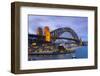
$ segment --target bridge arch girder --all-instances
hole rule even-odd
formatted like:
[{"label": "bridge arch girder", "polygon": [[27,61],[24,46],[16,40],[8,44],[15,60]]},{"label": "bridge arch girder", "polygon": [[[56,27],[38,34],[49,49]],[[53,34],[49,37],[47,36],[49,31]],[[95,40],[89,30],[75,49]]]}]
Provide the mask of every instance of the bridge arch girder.
[{"label": "bridge arch girder", "polygon": [[59,28],[55,30],[54,29],[51,33],[51,36],[55,37],[54,36],[58,37],[65,32],[69,32],[72,36],[73,38],[79,40],[80,42],[80,40],[76,32],[72,29],[68,27],[62,27],[64,28]]}]

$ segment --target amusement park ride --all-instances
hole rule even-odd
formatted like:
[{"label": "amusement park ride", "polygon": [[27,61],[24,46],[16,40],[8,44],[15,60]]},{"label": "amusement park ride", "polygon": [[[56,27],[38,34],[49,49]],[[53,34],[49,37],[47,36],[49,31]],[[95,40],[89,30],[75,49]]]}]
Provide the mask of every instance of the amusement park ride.
[{"label": "amusement park ride", "polygon": [[[28,44],[29,42],[28,47],[28,54],[31,55],[52,55],[63,54],[67,54],[75,52],[75,49],[79,48],[79,47],[87,45],[87,44],[86,42],[82,42],[81,38],[80,40],[77,34],[70,28],[69,27],[59,28],[54,30],[50,32],[50,30],[48,26],[46,26],[43,31],[42,28],[39,27],[37,30],[37,34],[36,35],[32,34],[29,34],[28,37]],[[72,38],[66,37],[60,37],[60,35],[61,35],[65,32],[69,32],[72,36]]]}]

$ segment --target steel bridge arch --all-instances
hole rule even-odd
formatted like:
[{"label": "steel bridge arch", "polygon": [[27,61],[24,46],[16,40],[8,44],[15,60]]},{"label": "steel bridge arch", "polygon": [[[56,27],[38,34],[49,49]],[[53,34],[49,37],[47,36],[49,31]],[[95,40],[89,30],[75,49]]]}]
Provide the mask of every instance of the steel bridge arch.
[{"label": "steel bridge arch", "polygon": [[65,32],[68,32],[72,35],[73,39],[79,40],[79,38],[76,32],[72,29],[68,27],[62,27],[64,28],[59,28],[55,30],[51,31],[51,36],[56,37],[58,37]]}]

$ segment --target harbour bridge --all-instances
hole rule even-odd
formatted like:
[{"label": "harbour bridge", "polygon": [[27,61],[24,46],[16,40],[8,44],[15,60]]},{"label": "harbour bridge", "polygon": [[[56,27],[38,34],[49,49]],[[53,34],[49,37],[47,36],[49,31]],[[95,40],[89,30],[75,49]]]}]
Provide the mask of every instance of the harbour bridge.
[{"label": "harbour bridge", "polygon": [[[76,57],[75,56],[74,52],[75,54],[75,49],[79,48],[81,46],[87,46],[87,42],[84,42],[80,39],[79,38],[76,32],[72,29],[68,27],[62,27],[64,28],[59,28],[54,30],[50,32],[49,32],[51,36],[49,37],[51,37],[51,41],[49,42],[50,43],[46,42],[45,37],[44,35],[30,34],[28,34],[28,41],[29,45],[28,43],[29,48],[33,50],[33,51],[28,54],[30,55],[43,55],[41,54],[46,55],[44,54],[49,55],[64,54],[66,53],[72,55],[72,57]],[[70,34],[71,37],[70,37],[66,34],[62,37],[63,34],[66,33],[66,32]],[[36,46],[32,47],[31,46],[32,44]],[[64,42],[60,42],[61,39],[62,41],[65,40]],[[59,40],[58,41],[58,42],[55,41]]]},{"label": "harbour bridge", "polygon": [[[55,30],[51,31],[51,36],[54,41],[58,39],[61,39],[59,40],[63,39],[73,41],[77,44],[80,45],[81,41],[78,36],[74,30],[68,27],[62,27],[64,28],[59,28]],[[65,37],[59,37],[64,33],[67,32],[71,34],[73,36],[71,38]]]},{"label": "harbour bridge", "polygon": [[[79,38],[76,32],[72,29],[68,27],[62,27],[64,28],[59,28],[54,30],[50,32],[51,34],[51,38],[54,43],[56,40],[68,40],[73,43],[77,45],[82,45],[82,40],[80,39]],[[67,36],[66,34],[64,37],[60,37],[63,33],[67,32],[73,37],[70,38],[65,36]],[[35,35],[29,34],[28,36],[29,38],[27,39],[31,40],[34,36],[35,38],[39,37],[39,35]],[[40,37],[42,38],[42,41],[45,36]]]}]

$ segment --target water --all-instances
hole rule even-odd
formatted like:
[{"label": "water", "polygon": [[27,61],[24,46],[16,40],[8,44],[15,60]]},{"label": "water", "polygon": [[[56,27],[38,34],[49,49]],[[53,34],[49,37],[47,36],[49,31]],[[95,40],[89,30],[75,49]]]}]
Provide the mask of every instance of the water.
[{"label": "water", "polygon": [[87,46],[83,46],[81,47],[76,49],[74,53],[66,54],[52,55],[35,55],[29,56],[29,59],[28,57],[29,61],[34,60],[49,60],[62,59],[75,59],[88,58],[88,47]]},{"label": "water", "polygon": [[88,47],[87,46],[83,46],[83,47],[77,49],[75,55],[76,53],[76,58],[88,58]]}]

